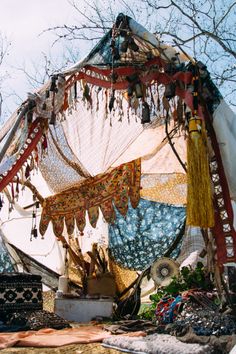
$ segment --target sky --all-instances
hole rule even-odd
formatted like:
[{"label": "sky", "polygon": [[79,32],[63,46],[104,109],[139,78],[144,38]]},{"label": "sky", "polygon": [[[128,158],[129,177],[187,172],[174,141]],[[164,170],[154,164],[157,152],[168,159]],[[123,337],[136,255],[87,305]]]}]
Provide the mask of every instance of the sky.
[{"label": "sky", "polygon": [[[78,14],[73,7],[69,4],[68,0],[0,0],[0,33],[5,36],[11,44],[9,48],[9,53],[6,58],[4,65],[2,65],[0,75],[6,77],[2,85],[1,89],[7,96],[10,95],[5,101],[3,116],[9,116],[12,111],[25,99],[30,88],[26,76],[21,70],[17,70],[17,68],[24,68],[29,72],[33,72],[32,65],[36,67],[42,58],[42,53],[50,53],[55,58],[62,55],[63,49],[62,44],[52,45],[55,39],[55,35],[49,32],[39,35],[46,29],[53,26],[74,23],[78,20]],[[12,95],[13,91],[16,94]]]}]

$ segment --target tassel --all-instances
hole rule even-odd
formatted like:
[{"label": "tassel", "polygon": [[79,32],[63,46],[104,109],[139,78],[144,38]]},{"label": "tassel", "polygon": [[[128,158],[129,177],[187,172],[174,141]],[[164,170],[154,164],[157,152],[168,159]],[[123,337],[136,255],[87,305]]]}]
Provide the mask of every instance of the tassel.
[{"label": "tassel", "polygon": [[12,182],[11,187],[12,202],[13,200],[14,202],[15,195],[14,190],[14,186]]},{"label": "tassel", "polygon": [[111,112],[114,107],[115,97],[115,90],[113,90],[110,98],[109,105],[109,111]]},{"label": "tassel", "polygon": [[28,179],[30,175],[30,167],[28,163],[27,164],[25,171],[25,178]]},{"label": "tassel", "polygon": [[16,183],[16,192],[18,196],[19,194],[19,177],[17,174]]},{"label": "tassel", "polygon": [[196,226],[207,228],[214,226],[214,214],[211,187],[207,149],[207,137],[204,125],[201,119],[197,117],[192,117],[189,122],[189,134],[187,142],[187,166],[188,170],[187,177],[188,184],[187,197],[187,225]]}]

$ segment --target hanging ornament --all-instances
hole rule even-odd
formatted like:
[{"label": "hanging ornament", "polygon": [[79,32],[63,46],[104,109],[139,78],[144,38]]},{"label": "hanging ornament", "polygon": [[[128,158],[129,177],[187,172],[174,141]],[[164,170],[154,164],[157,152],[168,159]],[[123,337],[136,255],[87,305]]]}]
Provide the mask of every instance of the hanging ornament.
[{"label": "hanging ornament", "polygon": [[[38,210],[40,203],[39,205],[39,201],[37,201],[35,195],[33,195],[33,200],[35,200],[34,207],[33,205],[32,218],[32,225],[31,232],[30,241],[32,241],[32,237],[36,238],[38,237],[37,222],[37,216]],[[42,238],[43,240],[43,237]]]},{"label": "hanging ornament", "polygon": [[141,123],[144,124],[149,123],[151,122],[150,117],[150,110],[149,106],[147,102],[143,102],[142,105],[142,116]]},{"label": "hanging ornament", "polygon": [[3,202],[3,197],[4,196],[0,195],[0,211],[2,209],[4,201]]},{"label": "hanging ornament", "polygon": [[77,81],[75,81],[74,86],[74,98],[76,101],[77,97]]},{"label": "hanging ornament", "polygon": [[111,112],[114,107],[115,97],[115,90],[112,90],[112,92],[109,102],[109,111]]},{"label": "hanging ornament", "polygon": [[86,83],[84,84],[83,82],[83,98],[84,102],[86,100],[91,106],[92,104],[92,99],[90,94],[90,90],[88,84]]},{"label": "hanging ornament", "polygon": [[51,125],[55,125],[56,121],[56,115],[54,111],[51,112],[51,117],[49,123]]},{"label": "hanging ornament", "polygon": [[174,97],[175,96],[176,84],[173,82],[171,82],[167,84],[166,83],[165,92],[164,94],[167,99],[170,99]]},{"label": "hanging ornament", "polygon": [[11,187],[11,191],[12,201],[14,202],[15,195],[14,190],[14,185],[12,182]]},{"label": "hanging ornament", "polygon": [[28,179],[30,176],[30,167],[28,163],[27,164],[25,170],[25,179]]}]

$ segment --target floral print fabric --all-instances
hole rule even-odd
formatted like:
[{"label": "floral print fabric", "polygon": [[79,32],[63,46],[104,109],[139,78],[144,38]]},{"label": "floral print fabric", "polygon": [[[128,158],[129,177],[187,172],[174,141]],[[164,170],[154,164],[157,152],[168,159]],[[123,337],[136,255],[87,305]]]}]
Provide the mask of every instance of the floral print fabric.
[{"label": "floral print fabric", "polygon": [[[149,266],[158,258],[163,256],[175,240],[182,228],[186,218],[186,211],[185,207],[166,204],[140,199],[138,207],[134,210],[130,205],[126,217],[121,216],[117,213],[116,221],[109,226],[109,247],[111,257],[119,264],[125,268],[136,270],[142,270]],[[171,257],[177,257],[180,247],[178,247],[172,252]]]},{"label": "floral print fabric", "polygon": [[9,254],[7,249],[2,240],[0,235],[0,273],[5,272],[13,272],[14,270]]}]

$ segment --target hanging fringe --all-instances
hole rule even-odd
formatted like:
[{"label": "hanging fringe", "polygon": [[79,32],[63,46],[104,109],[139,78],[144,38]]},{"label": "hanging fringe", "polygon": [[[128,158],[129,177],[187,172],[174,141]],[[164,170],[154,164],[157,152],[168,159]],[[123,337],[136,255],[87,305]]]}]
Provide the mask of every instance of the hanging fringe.
[{"label": "hanging fringe", "polygon": [[189,134],[187,144],[187,165],[188,171],[187,178],[188,182],[187,199],[187,224],[193,226],[198,226],[203,228],[214,227],[214,213],[211,189],[207,149],[207,137],[205,129],[201,119],[197,118],[191,118],[189,122]]}]

